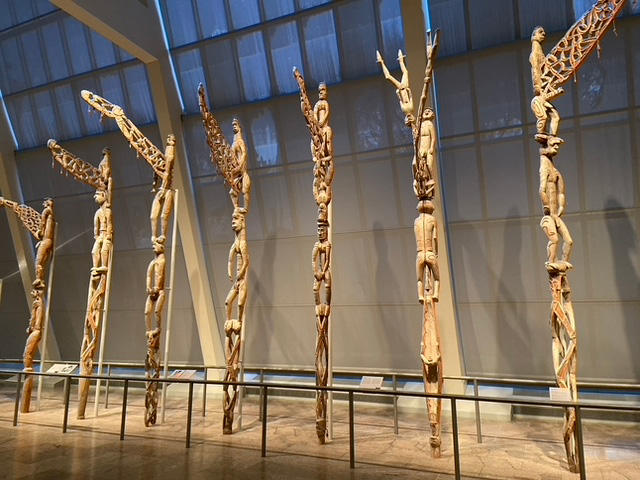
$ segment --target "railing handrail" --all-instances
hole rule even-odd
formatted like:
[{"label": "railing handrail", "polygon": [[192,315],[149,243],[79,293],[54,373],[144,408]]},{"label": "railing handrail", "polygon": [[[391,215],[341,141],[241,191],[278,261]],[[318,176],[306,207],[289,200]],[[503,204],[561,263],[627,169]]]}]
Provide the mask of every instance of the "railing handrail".
[{"label": "railing handrail", "polygon": [[25,376],[46,376],[62,378],[79,379],[121,380],[147,382],[194,384],[242,386],[247,387],[266,387],[270,389],[293,390],[324,391],[350,394],[375,395],[426,398],[436,398],[459,401],[477,401],[481,402],[564,408],[571,407],[578,407],[596,410],[631,411],[640,412],[640,406],[622,405],[611,405],[598,403],[528,400],[513,398],[507,398],[453,394],[443,394],[386,390],[355,388],[350,387],[330,386],[324,387],[312,385],[274,383],[266,382],[232,382],[220,380],[212,380],[169,378],[160,378],[149,379],[139,376],[119,376],[69,374],[61,373],[32,372],[0,370],[0,374],[14,374],[19,373]]},{"label": "railing handrail", "polygon": [[[521,378],[509,378],[459,375],[449,376],[445,375],[443,379],[472,382],[476,381],[482,384],[536,386],[555,386],[556,382],[552,380]],[[375,375],[387,377],[423,379],[422,374],[418,372],[386,371],[373,371],[349,369],[333,369],[334,375],[344,375],[355,374],[361,376]],[[628,383],[596,382],[585,382],[577,381],[577,387],[582,389],[589,388],[613,390],[640,390],[640,384]],[[262,366],[244,365],[244,372],[297,372],[315,374],[315,370],[310,367]],[[206,369],[214,369],[225,370],[227,365],[214,365],[170,363],[168,367],[199,370]],[[103,362],[104,366],[115,366],[144,368],[144,363],[124,362]],[[22,363],[23,359],[0,359],[0,363]],[[75,361],[57,360],[48,363],[73,364],[79,364]]]}]

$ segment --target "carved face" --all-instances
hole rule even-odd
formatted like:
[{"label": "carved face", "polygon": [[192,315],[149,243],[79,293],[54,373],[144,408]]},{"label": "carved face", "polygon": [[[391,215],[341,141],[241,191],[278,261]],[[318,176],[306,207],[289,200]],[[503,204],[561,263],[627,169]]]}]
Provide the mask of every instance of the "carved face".
[{"label": "carved face", "polygon": [[328,93],[327,88],[325,83],[320,83],[318,88],[319,98],[321,100],[326,100],[328,96]]},{"label": "carved face", "polygon": [[44,208],[49,208],[53,206],[53,200],[50,198],[46,198],[43,203]]},{"label": "carved face", "polygon": [[234,212],[232,218],[231,226],[233,231],[237,232],[241,231],[244,227],[245,222],[244,221],[244,216],[242,213],[238,212]]},{"label": "carved face", "polygon": [[232,128],[235,135],[241,131],[241,128],[238,120],[236,119],[235,118],[232,122]]},{"label": "carved face", "polygon": [[106,200],[106,192],[103,190],[96,190],[95,194],[94,195],[94,199],[97,204],[102,205]]},{"label": "carved face", "polygon": [[159,254],[164,253],[164,244],[161,242],[157,240],[153,242],[153,249],[154,253]]},{"label": "carved face", "polygon": [[547,153],[553,156],[557,154],[559,150],[560,145],[562,142],[559,138],[555,137],[551,137],[548,141],[547,146]]},{"label": "carved face", "polygon": [[319,224],[317,230],[319,240],[322,242],[326,241],[328,237],[328,226],[324,224]]},{"label": "carved face", "polygon": [[432,120],[434,117],[434,111],[430,108],[426,108],[423,114],[423,119],[428,120]]},{"label": "carved face", "polygon": [[536,41],[541,43],[544,42],[545,38],[546,38],[546,34],[543,28],[541,27],[536,27],[533,32],[532,35],[532,41]]}]

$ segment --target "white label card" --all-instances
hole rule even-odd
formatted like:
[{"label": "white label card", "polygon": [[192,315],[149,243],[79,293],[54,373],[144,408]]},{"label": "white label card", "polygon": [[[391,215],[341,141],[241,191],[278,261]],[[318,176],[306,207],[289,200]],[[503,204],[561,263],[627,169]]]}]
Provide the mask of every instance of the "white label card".
[{"label": "white label card", "polygon": [[77,365],[73,364],[55,364],[49,368],[46,373],[72,373],[77,367]]},{"label": "white label card", "polygon": [[381,389],[382,384],[385,377],[371,376],[363,376],[360,384],[360,388],[367,389]]},{"label": "white label card", "polygon": [[567,388],[551,387],[549,389],[550,401],[563,401],[570,402],[572,401],[570,389]]}]

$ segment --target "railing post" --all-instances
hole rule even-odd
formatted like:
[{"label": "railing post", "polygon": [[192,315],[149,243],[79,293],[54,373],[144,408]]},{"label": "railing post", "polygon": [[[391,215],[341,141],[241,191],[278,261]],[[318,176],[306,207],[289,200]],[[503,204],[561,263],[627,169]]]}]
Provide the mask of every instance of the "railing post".
[{"label": "railing post", "polygon": [[[399,434],[398,417],[398,397],[394,394],[393,396],[393,410],[394,430],[394,434]],[[397,390],[397,378],[395,374],[392,376],[393,386],[393,390],[395,394]]]},{"label": "railing post", "polygon": [[70,379],[69,375],[65,378],[64,389],[64,411],[63,422],[62,433],[66,433],[67,429],[68,415],[70,395]]},{"label": "railing post", "polygon": [[454,456],[455,480],[461,480],[460,459],[458,431],[457,407],[455,398],[451,398],[451,410],[452,422],[453,438]]},{"label": "railing post", "polygon": [[354,392],[349,390],[349,397],[348,395],[349,403],[349,432],[350,454],[350,468],[353,469],[355,468],[355,446],[354,423]]},{"label": "railing post", "polygon": [[477,378],[473,378],[474,386],[474,396],[476,397],[475,404],[475,417],[476,423],[477,439],[477,443],[482,443],[481,419],[480,414],[480,402],[476,399],[479,395],[478,382]]},{"label": "railing post", "polygon": [[127,403],[128,391],[129,379],[125,379],[124,382],[123,398],[122,405],[121,427],[120,434],[120,440],[123,441],[124,439],[125,433],[126,413]]},{"label": "railing post", "polygon": [[582,426],[581,407],[576,405],[575,410],[576,424],[577,428],[576,432],[577,436],[578,457],[580,480],[586,480],[586,464],[584,454],[584,442]]},{"label": "railing post", "polygon": [[207,392],[207,383],[206,383],[208,379],[208,370],[206,366],[205,365],[204,372],[204,381],[203,388],[202,409],[202,416],[205,417],[206,415]]},{"label": "railing post", "polygon": [[[259,421],[263,421],[263,408],[262,410],[263,402],[263,390],[261,387],[260,392],[260,400],[259,405],[260,403],[259,414]],[[263,369],[260,369],[260,384],[264,383],[264,373]]]},{"label": "railing post", "polygon": [[186,448],[190,448],[191,426],[192,412],[193,390],[193,382],[189,382],[188,403],[187,419],[186,432]]},{"label": "railing post", "polygon": [[262,401],[262,451],[261,453],[262,457],[266,457],[266,450],[267,428],[267,398],[268,392],[267,387],[268,386],[264,385],[261,387]]},{"label": "railing post", "polygon": [[[109,377],[106,381],[105,390],[106,388],[105,395],[105,401],[104,408],[107,409],[108,407],[109,398],[110,386],[110,379]],[[107,376],[110,377],[111,370],[111,366],[109,363],[107,366]]]},{"label": "railing post", "polygon": [[19,372],[18,375],[17,380],[17,384],[16,395],[14,411],[13,426],[17,426],[18,414],[19,410],[20,398],[22,379],[22,372]]}]

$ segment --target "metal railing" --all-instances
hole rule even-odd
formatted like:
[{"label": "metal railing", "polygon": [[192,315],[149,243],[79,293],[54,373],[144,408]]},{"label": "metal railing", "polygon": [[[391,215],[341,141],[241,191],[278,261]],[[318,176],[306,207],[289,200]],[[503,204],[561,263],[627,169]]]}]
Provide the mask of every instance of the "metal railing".
[{"label": "metal railing", "polygon": [[[501,386],[546,387],[556,387],[554,380],[502,378],[497,377],[449,376],[444,375],[444,380],[462,381],[473,384],[473,397],[466,396],[468,401],[475,401],[475,418],[477,443],[482,443],[483,439],[480,410],[479,387],[488,385]],[[394,433],[399,434],[398,409],[398,396],[396,395],[399,379],[412,379],[422,382],[422,373],[403,371],[392,372],[388,371],[345,369],[333,369],[334,378],[370,375],[380,376],[391,381]],[[260,380],[258,384],[250,382],[249,386],[261,385],[264,381],[266,374],[301,374],[311,376],[315,376],[315,369],[307,367],[287,366],[250,366],[244,366],[244,372],[258,374]],[[599,382],[577,382],[578,391],[586,389],[627,392],[632,391],[640,393],[640,384]],[[201,411],[203,417],[206,416],[208,370],[226,370],[226,365],[211,365],[170,363],[169,369],[188,369],[203,370],[204,379]],[[112,367],[137,368],[144,370],[144,364],[132,362],[104,362],[107,377],[104,404],[106,410],[109,406],[110,384],[112,380],[120,380],[125,378],[121,375],[111,376]],[[259,419],[262,420],[262,400],[263,390],[259,388]],[[0,363],[13,363],[22,364],[22,359],[0,359]],[[71,364],[78,364],[72,361],[56,361],[56,363]],[[96,375],[90,378],[98,378]],[[512,401],[509,403],[518,404]]]},{"label": "metal railing", "polygon": [[[230,385],[259,388],[262,393],[261,399],[262,413],[261,451],[263,458],[267,453],[267,427],[269,391],[280,390],[328,391],[347,394],[349,409],[349,435],[350,467],[355,469],[355,455],[356,451],[354,414],[355,410],[355,395],[377,395],[401,397],[439,398],[451,401],[451,414],[453,441],[454,471],[456,480],[461,479],[460,453],[457,407],[457,401],[471,401],[504,404],[568,408],[575,408],[580,472],[580,479],[586,479],[586,471],[582,425],[582,409],[635,412],[640,412],[640,406],[608,405],[592,403],[526,400],[491,397],[444,394],[426,394],[422,392],[407,392],[341,387],[320,387],[313,385],[306,385],[246,382],[229,382],[214,380],[158,378],[152,381],[160,383],[182,383],[188,385],[188,402],[185,447],[190,449],[191,439],[191,428],[193,408],[193,385]],[[67,433],[67,426],[71,383],[71,379],[109,380],[109,376],[91,376],[75,374],[61,374],[34,372],[28,375],[64,378],[64,412],[62,429],[63,433]],[[118,376],[118,380],[124,381],[120,435],[120,440],[124,440],[125,436],[129,382],[145,382],[145,377],[127,376]],[[20,395],[23,376],[28,374],[18,371],[13,425],[18,426]],[[11,370],[0,370],[0,375],[13,375],[17,372]]]}]

